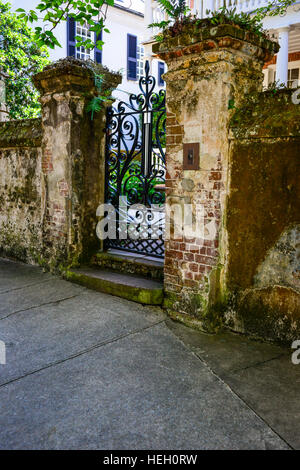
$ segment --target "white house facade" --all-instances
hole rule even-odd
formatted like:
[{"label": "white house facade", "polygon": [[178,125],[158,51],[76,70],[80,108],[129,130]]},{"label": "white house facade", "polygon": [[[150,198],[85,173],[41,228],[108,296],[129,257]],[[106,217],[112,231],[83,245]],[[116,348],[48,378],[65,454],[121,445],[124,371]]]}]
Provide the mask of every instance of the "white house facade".
[{"label": "white house facade", "polygon": [[[264,29],[268,30],[271,36],[273,34],[280,44],[280,51],[271,63],[265,65],[264,72],[264,87],[276,81],[292,87],[298,87],[300,84],[300,1],[297,0],[293,5],[288,8],[285,15],[265,18],[263,22]],[[224,6],[228,8],[236,8],[237,13],[242,12],[252,13],[255,9],[266,6],[269,2],[266,0],[188,0],[191,12],[201,19],[207,17],[206,10],[215,11]],[[166,19],[165,14],[161,11],[157,2],[153,0],[145,0],[145,25],[146,25]],[[156,30],[148,31],[148,35],[146,38],[146,55],[150,58],[152,54],[151,47]]]},{"label": "white house facade", "polygon": [[[55,30],[55,34],[61,46],[49,51],[51,60],[57,60],[69,56],[73,56],[84,59],[90,58],[114,71],[121,71],[123,76],[122,83],[114,93],[114,96],[121,100],[128,101],[128,93],[139,93],[139,79],[144,73],[144,49],[143,42],[148,33],[145,23],[144,14],[145,5],[143,0],[115,0],[115,6],[108,8],[105,25],[109,33],[103,31],[102,39],[104,43],[102,50],[87,50],[82,47],[77,49],[75,46],[75,36],[89,37],[95,34],[88,31],[87,27],[76,24],[71,20],[60,23]],[[161,76],[164,72],[164,65],[161,61],[153,60],[151,73],[155,76],[158,90],[165,86]],[[11,0],[13,11],[23,7],[27,11],[36,7],[40,0],[26,0],[26,6],[22,0]],[[45,26],[41,21],[40,25]]]},{"label": "white house facade", "polygon": [[[146,58],[150,61],[151,73],[155,76],[158,88],[165,86],[162,76],[165,71],[165,64],[155,58],[152,53],[153,38],[157,30],[147,28],[149,24],[166,19],[165,15],[160,9],[158,3],[154,0],[115,0],[115,6],[108,8],[106,25],[110,33],[103,32],[104,45],[102,51],[95,50],[91,51],[75,47],[75,36],[78,35],[84,38],[91,33],[86,28],[68,21],[68,23],[63,22],[57,26],[56,35],[62,47],[57,47],[49,53],[52,60],[56,60],[71,55],[81,58],[92,58],[115,71],[121,71],[123,75],[123,82],[118,88],[116,95],[119,99],[127,100],[126,93],[138,93],[138,80],[143,73],[143,64]],[[300,0],[297,0],[287,11],[284,16],[268,17],[264,20],[264,28],[277,38],[281,47],[279,52],[270,63],[265,65],[264,72],[264,87],[276,81],[286,84],[290,87],[298,87],[300,83]],[[215,11],[224,5],[230,8],[235,7],[238,12],[251,12],[268,4],[268,0],[188,0],[191,12],[202,18],[207,17],[206,10]],[[24,0],[12,0],[12,6],[14,10],[24,7]],[[38,4],[39,0],[26,0],[26,10],[33,8]]]}]

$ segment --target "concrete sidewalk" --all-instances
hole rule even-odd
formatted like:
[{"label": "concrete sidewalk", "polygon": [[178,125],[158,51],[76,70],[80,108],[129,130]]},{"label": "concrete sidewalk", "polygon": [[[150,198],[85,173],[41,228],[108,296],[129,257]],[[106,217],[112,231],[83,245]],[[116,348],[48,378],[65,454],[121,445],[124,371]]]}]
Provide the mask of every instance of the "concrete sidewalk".
[{"label": "concrete sidewalk", "polygon": [[39,268],[0,259],[0,340],[5,341],[7,352],[7,365],[0,365],[0,449],[248,449],[279,449],[300,448],[300,416],[299,403],[300,367],[291,364],[289,351],[275,346],[254,342],[239,336],[228,334],[217,336],[204,335],[168,320],[159,308],[146,307],[118,298],[88,290],[45,273]]}]

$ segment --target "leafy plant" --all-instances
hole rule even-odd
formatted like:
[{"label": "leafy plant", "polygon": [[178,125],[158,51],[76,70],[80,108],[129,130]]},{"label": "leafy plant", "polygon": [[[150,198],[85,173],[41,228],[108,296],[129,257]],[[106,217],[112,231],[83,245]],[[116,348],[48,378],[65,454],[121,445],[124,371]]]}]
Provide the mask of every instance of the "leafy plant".
[{"label": "leafy plant", "polygon": [[[129,203],[143,203],[144,189],[142,171],[142,166],[140,160],[133,160],[122,178],[121,189],[121,194],[127,197]],[[157,189],[155,189],[155,186],[163,182],[161,177],[154,177],[147,182],[149,183],[148,190],[148,195],[150,199],[157,193]],[[122,163],[120,160],[120,173],[116,170],[110,173],[110,183],[109,185],[112,192],[117,192],[117,184],[118,176],[122,171]],[[165,196],[162,196],[161,204],[165,202]]]},{"label": "leafy plant", "polygon": [[[62,47],[55,35],[55,28],[62,22],[67,20],[68,16],[74,18],[74,20],[82,25],[86,23],[90,26],[90,30],[95,32],[98,38],[102,30],[109,32],[105,25],[108,9],[108,7],[114,5],[114,0],[41,0],[36,7],[26,12],[23,8],[18,9],[19,17],[30,23],[32,23],[38,20],[42,20],[44,24],[43,28],[39,26],[35,27],[35,41],[39,47],[45,45],[50,48],[57,46]],[[151,27],[158,27],[163,30],[175,26],[174,32],[181,30],[180,25],[184,22],[195,19],[192,15],[188,15],[189,10],[186,0],[157,0],[161,9],[168,14],[170,20],[166,20],[159,23],[152,23]],[[274,16],[284,14],[288,6],[296,3],[296,0],[271,0],[267,6],[255,10],[257,20],[260,21],[267,15]],[[92,39],[82,40],[82,38],[76,37],[77,47],[82,46],[88,49],[94,49],[95,45]],[[102,49],[103,41],[99,39],[96,45],[98,49]]]},{"label": "leafy plant", "polygon": [[281,16],[285,14],[286,12],[288,7],[296,3],[296,0],[272,0],[265,6],[257,9],[253,11],[253,13],[257,19],[259,21],[263,20],[266,16]]},{"label": "leafy plant", "polygon": [[[111,96],[113,89],[109,84],[109,82],[105,82],[105,75],[103,72],[105,68],[107,72],[108,70],[107,68],[100,64],[95,63],[93,60],[89,59],[84,62],[92,71],[94,75],[94,81],[96,90],[96,94],[91,100],[88,104],[86,110],[91,113],[91,119],[93,120],[95,114],[101,111],[103,107],[103,103],[116,100],[113,96]],[[118,89],[120,91],[130,96],[130,93],[124,90]],[[121,69],[117,72],[113,72],[116,74],[122,75],[122,71]]]},{"label": "leafy plant", "polygon": [[277,94],[280,90],[284,90],[289,89],[286,85],[287,84],[282,83],[278,80],[276,80],[268,85],[265,89],[264,91],[267,92],[271,93],[273,95]]},{"label": "leafy plant", "polygon": [[11,119],[17,119],[32,118],[38,116],[40,112],[39,94],[33,85],[31,79],[32,75],[41,71],[49,62],[49,55],[46,47],[40,47],[36,44],[33,31],[26,23],[24,19],[18,17],[10,11],[10,4],[0,0],[0,35],[2,39],[0,49],[0,67],[5,78],[7,111],[0,106],[2,111],[8,114]]},{"label": "leafy plant", "polygon": [[169,26],[172,21],[176,23],[181,21],[186,15],[189,10],[186,4],[186,0],[157,0],[161,10],[167,14],[170,20],[157,23],[153,23],[148,26],[150,27],[159,27],[160,29],[164,29]]},{"label": "leafy plant", "polygon": [[[95,32],[98,38],[102,30],[109,32],[105,25],[107,15],[108,7],[114,5],[114,0],[41,0],[33,11],[33,9],[26,12],[23,8],[18,8],[19,18],[29,23],[35,23],[38,19],[43,21],[45,27],[36,26],[34,30],[35,32],[35,41],[40,47],[45,45],[53,50],[56,46],[61,47],[61,45],[53,32],[59,24],[66,21],[68,17],[72,17],[74,20],[82,25],[88,24],[91,32]],[[76,39],[76,47],[84,46],[87,49],[94,49],[95,45],[92,38],[84,40],[77,36]],[[96,44],[97,49],[102,49],[103,41],[99,39]]]},{"label": "leafy plant", "polygon": [[87,107],[87,111],[91,113],[91,117],[92,121],[94,118],[94,114],[101,111],[103,103],[110,99],[114,99],[110,96],[110,90],[103,90],[104,76],[103,74],[99,74],[95,73],[95,86],[97,90],[97,95],[92,98]]},{"label": "leafy plant", "polygon": [[157,27],[162,31],[154,37],[158,41],[164,40],[167,35],[175,36],[181,32],[185,24],[203,24],[204,26],[224,24],[234,24],[261,36],[265,36],[268,34],[263,30],[262,19],[269,15],[275,16],[284,14],[289,6],[297,2],[294,0],[271,0],[267,6],[258,9],[251,13],[237,13],[235,7],[230,9],[223,7],[215,11],[206,10],[207,18],[203,19],[196,18],[196,15],[188,14],[190,10],[186,7],[186,2],[163,0],[158,0],[161,9],[168,14],[170,19],[157,23],[150,24],[149,27]]},{"label": "leafy plant", "polygon": [[211,12],[210,10],[206,10],[206,14],[211,25],[230,24],[238,25],[243,29],[250,31],[258,35],[264,35],[263,25],[260,19],[248,13],[240,12],[242,13],[236,13],[236,8],[229,9],[225,7],[221,7],[217,12]]},{"label": "leafy plant", "polygon": [[170,19],[157,23],[153,23],[149,25],[149,28],[155,27],[161,29],[162,33],[155,36],[156,41],[162,41],[164,38],[164,34],[166,31],[173,36],[180,33],[182,31],[183,25],[189,22],[196,17],[187,14],[191,11],[190,10],[186,3],[186,0],[156,0],[162,11],[166,12]]},{"label": "leafy plant", "polygon": [[235,106],[234,99],[229,99],[228,104],[228,110],[235,109]]}]

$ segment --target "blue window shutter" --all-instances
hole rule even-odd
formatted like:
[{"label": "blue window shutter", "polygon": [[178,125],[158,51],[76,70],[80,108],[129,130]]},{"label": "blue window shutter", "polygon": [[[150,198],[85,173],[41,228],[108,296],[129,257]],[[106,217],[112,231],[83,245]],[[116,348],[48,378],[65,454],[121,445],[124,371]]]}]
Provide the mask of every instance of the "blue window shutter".
[{"label": "blue window shutter", "polygon": [[76,33],[76,23],[74,19],[70,17],[68,17],[67,22],[67,55],[70,56],[74,56],[75,58],[76,52],[76,46],[75,48],[76,43],[75,39]]},{"label": "blue window shutter", "polygon": [[164,81],[162,77],[165,71],[165,64],[162,62],[158,62],[158,84],[159,86],[163,86],[165,82]]},{"label": "blue window shutter", "polygon": [[[95,62],[101,64],[102,62],[102,50],[101,50],[96,47],[95,48]],[[95,32],[95,45],[100,39],[102,42],[102,29],[100,33],[100,34],[97,35]]]},{"label": "blue window shutter", "polygon": [[127,79],[130,80],[137,80],[137,37],[133,35],[129,34],[127,36]]}]

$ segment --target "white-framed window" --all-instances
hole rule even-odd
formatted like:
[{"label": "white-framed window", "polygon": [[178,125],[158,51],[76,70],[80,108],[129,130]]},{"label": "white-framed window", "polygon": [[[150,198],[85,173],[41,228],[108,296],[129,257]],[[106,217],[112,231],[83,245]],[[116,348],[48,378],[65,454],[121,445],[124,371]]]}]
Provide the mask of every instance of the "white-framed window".
[{"label": "white-framed window", "polygon": [[[76,36],[78,36],[84,41],[88,39],[90,40],[92,38],[92,34],[94,34],[89,29],[89,25],[86,23],[83,25],[77,22],[76,25]],[[92,55],[93,51],[82,46],[78,47],[76,47],[76,58],[85,60],[89,59],[93,59]]]},{"label": "white-framed window", "polygon": [[273,84],[276,80],[276,71],[274,69],[270,68],[268,69],[267,70],[267,75],[268,79],[267,81],[267,85],[269,85]]},{"label": "white-framed window", "polygon": [[300,77],[299,68],[290,68],[292,69],[288,69],[288,87],[291,88],[297,88],[299,85],[299,79]]},{"label": "white-framed window", "polygon": [[137,47],[137,79],[139,80],[144,74],[144,57],[145,53],[144,48],[140,40],[138,40]]}]

